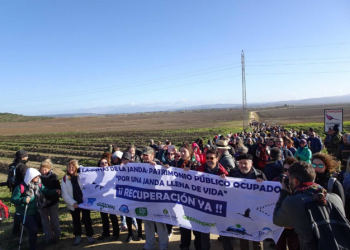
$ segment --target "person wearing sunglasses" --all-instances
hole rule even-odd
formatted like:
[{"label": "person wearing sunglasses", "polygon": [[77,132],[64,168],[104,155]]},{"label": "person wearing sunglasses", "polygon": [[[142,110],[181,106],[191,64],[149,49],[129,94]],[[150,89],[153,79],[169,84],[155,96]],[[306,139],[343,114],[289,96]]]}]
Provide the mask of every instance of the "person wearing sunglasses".
[{"label": "person wearing sunglasses", "polygon": [[295,151],[294,157],[298,159],[300,161],[306,162],[307,163],[311,163],[312,152],[311,151],[308,147],[307,142],[305,139],[301,139],[299,143],[299,146],[296,152]]},{"label": "person wearing sunglasses", "polygon": [[335,173],[336,173],[339,168],[339,164],[335,159],[335,158],[330,155],[321,153],[318,153],[313,155],[311,162],[314,169],[316,173],[316,178],[314,182],[326,188],[328,193],[333,193],[338,195],[341,199],[343,203],[343,205],[345,205],[345,201],[344,190],[342,184],[334,177],[331,176]]},{"label": "person wearing sunglasses", "polygon": [[[226,170],[219,162],[219,152],[212,149],[208,149],[206,153],[206,163],[203,164],[196,169],[196,171],[197,171],[210,174],[218,175],[224,177],[229,175],[229,174]],[[200,242],[201,248],[199,248],[195,240],[195,245],[196,249],[210,249],[211,244],[210,243],[210,233],[202,233],[194,231],[193,231],[196,236],[197,233],[200,239],[201,239]],[[230,241],[232,237],[227,237],[228,239],[226,240]],[[220,141],[217,143],[221,142],[223,141]],[[222,237],[224,236],[219,236]]]},{"label": "person wearing sunglasses", "polygon": [[[102,212],[100,212],[100,214],[102,221],[102,228],[103,230],[101,236],[100,236],[96,239],[100,240],[104,240],[106,238],[110,237],[110,226],[109,219],[112,223],[113,231],[113,238],[111,238],[115,241],[118,240],[120,232],[118,223],[118,219],[116,215],[114,214],[110,214]],[[99,162],[98,165],[99,167],[103,167],[104,168],[112,165],[110,161],[110,158],[104,157],[102,157]]]},{"label": "person wearing sunglasses", "polygon": [[164,160],[164,161],[161,162],[165,165],[163,166],[170,166],[175,159],[175,157],[174,157],[176,152],[174,151],[166,151],[166,156]]}]

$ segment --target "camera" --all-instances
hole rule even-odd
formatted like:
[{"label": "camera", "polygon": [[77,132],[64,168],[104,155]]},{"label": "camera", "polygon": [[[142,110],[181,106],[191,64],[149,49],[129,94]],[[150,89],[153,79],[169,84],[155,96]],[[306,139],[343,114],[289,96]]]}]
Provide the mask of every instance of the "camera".
[{"label": "camera", "polygon": [[284,174],[280,174],[279,178],[279,182],[282,183],[283,179],[283,177],[284,179],[285,177],[284,182],[287,187],[289,187],[289,176]]}]

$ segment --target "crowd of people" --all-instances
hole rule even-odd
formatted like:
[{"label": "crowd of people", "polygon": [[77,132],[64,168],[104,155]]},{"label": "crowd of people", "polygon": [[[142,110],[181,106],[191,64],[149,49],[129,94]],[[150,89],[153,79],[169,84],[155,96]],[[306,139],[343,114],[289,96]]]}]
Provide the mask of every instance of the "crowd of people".
[{"label": "crowd of people", "polygon": [[[307,194],[321,193],[325,195],[318,200],[324,204],[330,202],[340,209],[344,215],[350,218],[350,134],[341,134],[337,125],[328,131],[324,140],[311,128],[307,131],[287,130],[280,126],[270,126],[256,122],[251,124],[252,132],[243,132],[236,134],[217,135],[205,142],[199,138],[193,142],[185,141],[178,148],[169,141],[155,143],[150,139],[150,144],[141,150],[130,144],[125,150],[111,144],[101,156],[97,164],[98,168],[126,164],[130,162],[160,165],[166,168],[170,167],[181,168],[185,171],[192,170],[220,176],[223,178],[232,177],[236,178],[253,179],[259,182],[266,181],[282,181],[282,190],[274,212],[274,223],[285,228],[276,245],[272,244],[273,248],[294,250],[301,249],[317,249],[317,243],[313,235],[304,210],[304,202],[297,197]],[[48,159],[41,163],[39,171],[26,165],[28,158],[28,152],[19,149],[11,166],[15,166],[15,172],[11,189],[12,193],[11,202],[17,206],[12,233],[15,236],[20,234],[20,225],[26,215],[24,226],[29,229],[29,242],[31,250],[38,249],[37,242],[38,227],[42,225],[47,244],[54,244],[60,240],[61,233],[58,210],[58,203],[61,196],[67,205],[72,217],[73,233],[75,237],[71,245],[79,245],[82,241],[82,224],[84,224],[86,238],[91,245],[95,241],[93,225],[89,210],[78,207],[83,201],[82,186],[78,174],[81,167],[76,159],[68,162],[65,176],[60,181],[53,171],[52,162]],[[117,215],[100,212],[103,233],[96,240],[119,240],[120,231],[128,231],[125,241],[143,240],[142,225],[145,232],[145,244],[143,249],[150,250],[156,248],[155,232],[158,236],[160,250],[166,250],[172,233],[172,225],[135,218],[121,216],[119,225]],[[210,233],[204,233],[181,227],[180,250],[190,249],[192,233],[195,235],[194,246],[196,250],[210,250]],[[232,237],[219,236],[224,250],[233,250]],[[249,250],[249,240],[240,239],[241,250]],[[253,249],[263,249],[263,243],[253,241]],[[137,237],[133,236],[133,226],[137,232]],[[284,181],[289,178],[289,185]]]}]

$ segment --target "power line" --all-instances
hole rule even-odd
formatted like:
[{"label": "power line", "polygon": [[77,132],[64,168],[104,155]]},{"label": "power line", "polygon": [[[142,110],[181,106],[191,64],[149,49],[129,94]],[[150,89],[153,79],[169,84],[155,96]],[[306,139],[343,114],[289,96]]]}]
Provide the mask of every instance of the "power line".
[{"label": "power line", "polygon": [[[128,83],[109,88],[108,87],[109,92],[111,90],[136,87],[141,86],[157,83],[165,82],[170,81],[182,79],[189,77],[197,76],[202,75],[218,72],[241,67],[239,66],[235,67],[230,67],[218,70],[212,71],[181,77],[165,80],[157,81],[153,81],[159,79],[164,79],[160,78],[149,80],[132,83]],[[93,90],[78,92],[72,92],[65,94],[54,95],[43,97],[45,98],[40,98],[40,102],[42,100],[47,100],[56,98],[67,97],[78,96],[87,94],[92,93],[97,93],[106,92],[106,88],[102,87],[99,88],[94,90]],[[22,99],[18,102],[15,103],[23,103],[24,101],[37,100],[37,98],[29,98],[27,99]],[[13,105],[13,103],[9,103],[8,101],[1,102],[2,103]],[[164,78],[169,78],[170,77],[166,77]],[[181,75],[183,74],[178,74]],[[152,81],[154,82],[149,82]],[[144,83],[147,82],[149,83]]]},{"label": "power line", "polygon": [[[240,74],[238,75],[233,75],[225,77],[219,78],[203,81],[192,83],[183,84],[179,85],[172,86],[160,88],[149,90],[137,92],[130,93],[117,95],[114,95],[114,97],[122,96],[126,96],[143,93],[152,92],[159,90],[177,88],[181,86],[195,85],[198,84],[210,82],[220,80],[226,79],[238,76],[242,76]],[[92,101],[105,99],[105,97],[99,97],[101,98],[89,99],[76,101],[60,103],[50,104],[39,105],[31,106],[27,106],[22,108],[29,108],[46,106],[50,106],[66,104],[71,104],[81,102]],[[13,109],[9,109],[9,110],[13,110],[16,108],[11,108]],[[18,106],[16,109],[19,108]]]},{"label": "power line", "polygon": [[311,58],[295,59],[285,59],[269,60],[255,60],[245,61],[248,62],[265,62],[282,61],[297,61],[314,60],[326,60],[343,59],[349,59],[350,57],[330,57],[326,58]]},{"label": "power line", "polygon": [[295,64],[291,63],[285,64],[284,63],[278,64],[265,64],[253,65],[249,65],[248,63],[248,66],[282,66],[287,65],[291,66],[296,65],[294,66],[301,65],[311,65],[328,64],[337,64],[350,63],[350,61],[345,61],[347,62],[328,62],[312,63],[293,63]]},{"label": "power line", "polygon": [[298,74],[320,74],[337,73],[350,73],[350,71],[324,71],[322,72],[288,72],[290,73],[286,72],[280,73],[279,72],[275,73],[267,72],[269,73],[249,73],[245,75],[272,75],[283,74],[281,75],[288,74],[293,74],[291,75]]},{"label": "power line", "polygon": [[328,46],[341,45],[345,45],[350,44],[350,42],[342,42],[340,43],[324,44],[309,45],[295,46],[286,47],[274,48],[259,49],[247,50],[245,51],[259,51],[272,50],[289,49],[302,48],[319,47]]}]

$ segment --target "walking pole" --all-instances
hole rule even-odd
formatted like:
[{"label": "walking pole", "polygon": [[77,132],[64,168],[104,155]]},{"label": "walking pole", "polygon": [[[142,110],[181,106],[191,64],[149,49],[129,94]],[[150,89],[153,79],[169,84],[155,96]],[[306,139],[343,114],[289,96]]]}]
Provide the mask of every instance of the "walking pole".
[{"label": "walking pole", "polygon": [[28,205],[29,204],[26,204],[24,216],[22,226],[21,234],[20,239],[19,246],[18,250],[20,250],[22,242],[23,231],[25,222],[26,216]]}]

